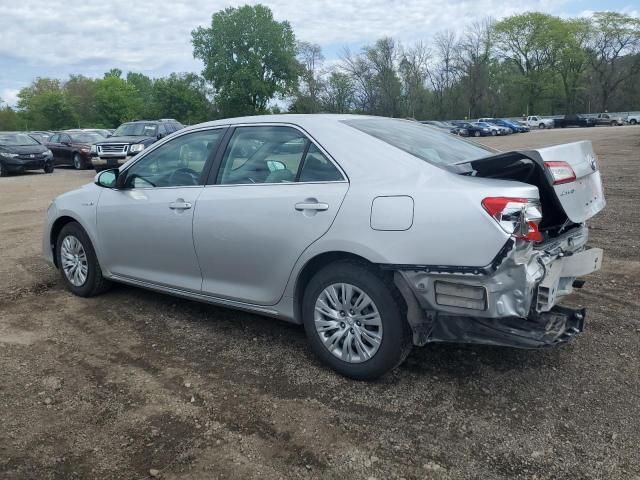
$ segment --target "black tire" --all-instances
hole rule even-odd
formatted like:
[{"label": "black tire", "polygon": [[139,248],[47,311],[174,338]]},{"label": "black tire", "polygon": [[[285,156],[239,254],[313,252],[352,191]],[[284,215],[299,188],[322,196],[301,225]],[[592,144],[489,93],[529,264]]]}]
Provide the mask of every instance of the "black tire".
[{"label": "black tire", "polygon": [[[111,286],[111,282],[104,278],[93,247],[91,241],[83,228],[77,222],[72,222],[65,225],[62,229],[56,240],[55,254],[62,279],[68,289],[76,295],[83,297],[90,297],[98,295],[108,290]],[[69,236],[73,236],[80,242],[85,252],[87,260],[88,271],[85,282],[81,285],[77,286],[72,283],[67,277],[62,266],[61,255],[61,251],[63,240]]]},{"label": "black tire", "polygon": [[637,120],[636,119],[632,119],[630,122],[631,125],[635,125],[637,124]]},{"label": "black tire", "polygon": [[543,123],[540,123],[539,125],[539,129],[545,129],[546,127],[547,126]]},{"label": "black tire", "polygon": [[5,165],[1,162],[0,163],[0,177],[7,177],[9,174],[8,170]]},{"label": "black tire", "polygon": [[44,167],[44,173],[48,174],[52,174],[54,172],[55,168],[53,162],[48,162],[50,163],[46,163]]},{"label": "black tire", "polygon": [[479,137],[481,136],[481,132],[479,131],[475,131],[474,134],[475,137]]},{"label": "black tire", "polygon": [[492,136],[496,136],[497,134],[498,133],[494,130],[491,130],[491,134]]},{"label": "black tire", "polygon": [[83,160],[77,152],[73,156],[73,165],[76,170],[83,170],[86,168],[84,160]]},{"label": "black tire", "polygon": [[[347,260],[330,263],[314,275],[305,289],[302,307],[303,320],[306,334],[313,351],[322,361],[344,376],[360,380],[373,380],[399,366],[406,358],[412,348],[411,331],[405,317],[406,307],[392,280],[374,267],[365,263]],[[378,310],[382,324],[382,340],[378,349],[370,359],[357,363],[350,363],[339,358],[329,351],[320,338],[320,334],[316,330],[314,317],[316,301],[325,288],[336,283],[347,283],[356,287],[368,295],[373,301]]]}]

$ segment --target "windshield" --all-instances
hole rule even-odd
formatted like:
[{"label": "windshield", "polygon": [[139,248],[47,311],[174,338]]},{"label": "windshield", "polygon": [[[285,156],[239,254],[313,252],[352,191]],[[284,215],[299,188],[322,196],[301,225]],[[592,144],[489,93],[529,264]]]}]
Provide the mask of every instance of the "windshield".
[{"label": "windshield", "polygon": [[151,137],[156,136],[157,132],[157,125],[152,123],[125,123],[116,129],[113,135],[114,137],[123,136],[147,136]]},{"label": "windshield", "polygon": [[383,118],[378,119],[367,119],[345,120],[344,123],[408,153],[420,159],[438,166],[451,165],[459,162],[476,160],[494,153],[494,151],[481,145],[463,140],[435,128],[426,128],[417,122]]},{"label": "windshield", "polygon": [[13,146],[18,146],[37,145],[40,143],[38,141],[26,134],[14,134],[0,133],[0,145]]},{"label": "windshield", "polygon": [[81,133],[77,134],[70,134],[73,143],[86,144],[92,144],[100,141],[104,139],[101,135],[94,133]]}]

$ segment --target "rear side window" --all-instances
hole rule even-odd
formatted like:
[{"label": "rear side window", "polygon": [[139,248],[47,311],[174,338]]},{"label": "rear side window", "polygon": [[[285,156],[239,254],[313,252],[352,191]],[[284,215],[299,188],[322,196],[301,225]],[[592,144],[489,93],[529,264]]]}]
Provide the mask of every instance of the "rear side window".
[{"label": "rear side window", "polygon": [[307,152],[299,177],[298,181],[303,182],[316,182],[339,181],[343,180],[343,176],[329,159],[313,144],[311,144]]},{"label": "rear side window", "polygon": [[[445,166],[475,160],[495,153],[494,151],[478,144],[460,139],[451,135],[423,125],[418,122],[397,119],[375,118],[362,118],[364,119],[343,120],[344,123],[429,163],[439,166]],[[467,122],[466,126],[470,126]]]},{"label": "rear side window", "polygon": [[249,126],[236,128],[226,148],[218,174],[216,184],[263,184],[305,182],[340,181],[343,177],[332,162],[299,130],[286,126]]}]

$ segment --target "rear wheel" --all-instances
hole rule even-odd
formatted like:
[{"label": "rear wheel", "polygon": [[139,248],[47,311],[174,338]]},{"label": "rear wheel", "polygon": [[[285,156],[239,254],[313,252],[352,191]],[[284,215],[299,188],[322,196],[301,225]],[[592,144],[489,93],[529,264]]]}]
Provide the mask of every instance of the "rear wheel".
[{"label": "rear wheel", "polygon": [[76,295],[83,297],[90,297],[105,292],[110,286],[110,282],[104,278],[93,247],[88,236],[82,227],[77,222],[71,222],[63,227],[57,239],[56,246],[56,252],[57,264],[60,270],[63,281],[69,290]]},{"label": "rear wheel", "polygon": [[351,261],[340,261],[329,265],[316,273],[307,286],[304,295],[302,309],[305,330],[314,353],[325,363],[341,374],[356,379],[377,379],[403,362],[412,347],[409,326],[404,317],[404,305],[392,282],[373,267],[365,264]]},{"label": "rear wheel", "polygon": [[78,153],[75,153],[73,157],[73,165],[76,170],[80,170],[85,169],[85,165],[84,162]]}]

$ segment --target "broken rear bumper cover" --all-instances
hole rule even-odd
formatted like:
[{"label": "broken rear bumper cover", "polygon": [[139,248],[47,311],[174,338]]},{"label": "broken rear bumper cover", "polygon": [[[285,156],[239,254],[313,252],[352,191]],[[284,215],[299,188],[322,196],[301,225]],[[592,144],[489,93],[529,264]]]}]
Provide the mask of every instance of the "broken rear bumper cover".
[{"label": "broken rear bumper cover", "polygon": [[556,306],[560,299],[572,292],[576,278],[600,269],[603,253],[601,249],[586,247],[588,231],[586,226],[582,226],[535,247],[530,243],[510,240],[491,265],[484,267],[458,267],[436,266],[393,266],[395,282],[406,301],[408,307],[407,316],[413,331],[413,343],[420,346],[430,342],[449,342],[476,343],[526,348],[535,348],[565,343],[584,329],[585,311]]}]

